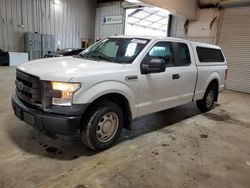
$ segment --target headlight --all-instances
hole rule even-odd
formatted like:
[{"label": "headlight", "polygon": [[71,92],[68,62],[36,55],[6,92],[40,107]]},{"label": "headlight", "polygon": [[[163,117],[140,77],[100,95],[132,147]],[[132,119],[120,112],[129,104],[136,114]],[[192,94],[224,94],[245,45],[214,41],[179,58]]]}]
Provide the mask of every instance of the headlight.
[{"label": "headlight", "polygon": [[52,82],[52,86],[53,90],[56,90],[61,91],[61,98],[52,98],[52,104],[55,105],[67,106],[71,106],[72,102],[72,99],[75,92],[80,88],[80,84],[78,83],[70,83],[56,82]]}]

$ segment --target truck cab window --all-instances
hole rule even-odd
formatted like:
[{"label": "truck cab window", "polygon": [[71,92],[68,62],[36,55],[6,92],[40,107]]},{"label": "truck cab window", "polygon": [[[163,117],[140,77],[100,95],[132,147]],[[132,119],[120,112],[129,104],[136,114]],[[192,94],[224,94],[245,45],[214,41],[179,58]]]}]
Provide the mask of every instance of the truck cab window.
[{"label": "truck cab window", "polygon": [[157,42],[149,51],[145,57],[143,61],[144,62],[150,61],[151,59],[155,58],[159,58],[163,59],[166,63],[166,66],[172,66],[174,62],[174,58],[173,51],[172,43],[170,42]]},{"label": "truck cab window", "polygon": [[190,64],[191,64],[190,54],[189,49],[187,45],[188,44],[182,43],[175,43],[176,51],[177,62],[176,60],[175,65],[176,66],[186,66]]}]

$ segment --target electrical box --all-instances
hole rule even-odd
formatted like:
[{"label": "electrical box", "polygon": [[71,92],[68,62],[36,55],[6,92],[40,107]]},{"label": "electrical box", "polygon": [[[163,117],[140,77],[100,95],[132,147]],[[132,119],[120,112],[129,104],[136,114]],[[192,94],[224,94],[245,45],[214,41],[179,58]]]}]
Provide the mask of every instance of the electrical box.
[{"label": "electrical box", "polygon": [[29,60],[38,59],[42,57],[41,46],[41,34],[37,33],[31,33],[27,32],[29,33],[25,33],[25,49],[29,56]]},{"label": "electrical box", "polygon": [[25,50],[28,54],[29,56],[29,60],[32,60],[42,58],[46,54],[49,52],[51,52],[55,51],[55,36],[46,34],[34,33],[27,32],[26,34],[25,32]]},{"label": "electrical box", "polygon": [[53,35],[43,34],[41,35],[42,39],[42,57],[44,57],[44,55],[49,53],[50,52],[54,52],[55,50],[55,36]]}]

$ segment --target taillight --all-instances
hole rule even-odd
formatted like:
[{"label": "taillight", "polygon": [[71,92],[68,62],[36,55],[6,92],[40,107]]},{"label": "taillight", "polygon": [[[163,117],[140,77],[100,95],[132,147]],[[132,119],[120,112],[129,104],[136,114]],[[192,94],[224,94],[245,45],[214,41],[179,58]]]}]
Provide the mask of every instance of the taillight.
[{"label": "taillight", "polygon": [[228,69],[225,69],[225,81],[227,79],[228,71]]}]

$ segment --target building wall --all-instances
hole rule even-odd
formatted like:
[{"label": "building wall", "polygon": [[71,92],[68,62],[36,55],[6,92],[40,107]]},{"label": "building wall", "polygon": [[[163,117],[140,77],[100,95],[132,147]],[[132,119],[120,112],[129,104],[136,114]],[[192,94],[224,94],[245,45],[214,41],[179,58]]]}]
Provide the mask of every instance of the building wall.
[{"label": "building wall", "polygon": [[[121,3],[122,2],[114,2],[112,3],[105,3],[99,4],[96,10],[95,32],[95,39],[104,38],[109,36],[114,35],[124,34],[125,16],[125,9],[122,8]],[[103,24],[103,20],[104,16],[118,16],[121,15],[123,16],[123,22],[120,24]]]},{"label": "building wall", "polygon": [[216,8],[210,8],[206,9],[200,9],[198,12],[198,19],[195,21],[187,21],[187,18],[179,16],[173,16],[171,29],[170,36],[175,37],[182,38],[193,41],[203,42],[208,43],[215,44],[217,40],[217,29],[218,31],[221,15],[221,10],[220,10]]},{"label": "building wall", "polygon": [[56,5],[53,0],[0,0],[0,49],[11,51],[20,52],[24,52],[24,32],[37,32],[45,34],[53,34],[56,38],[56,47],[62,48],[75,47],[80,47],[80,38],[89,38],[93,39],[95,14],[95,1],[91,0],[61,0],[61,5]]},{"label": "building wall", "polygon": [[169,10],[169,11],[174,13],[183,15],[192,20],[196,20],[197,16],[197,9],[198,11],[197,4],[197,0],[140,0],[144,3],[154,6]]}]

